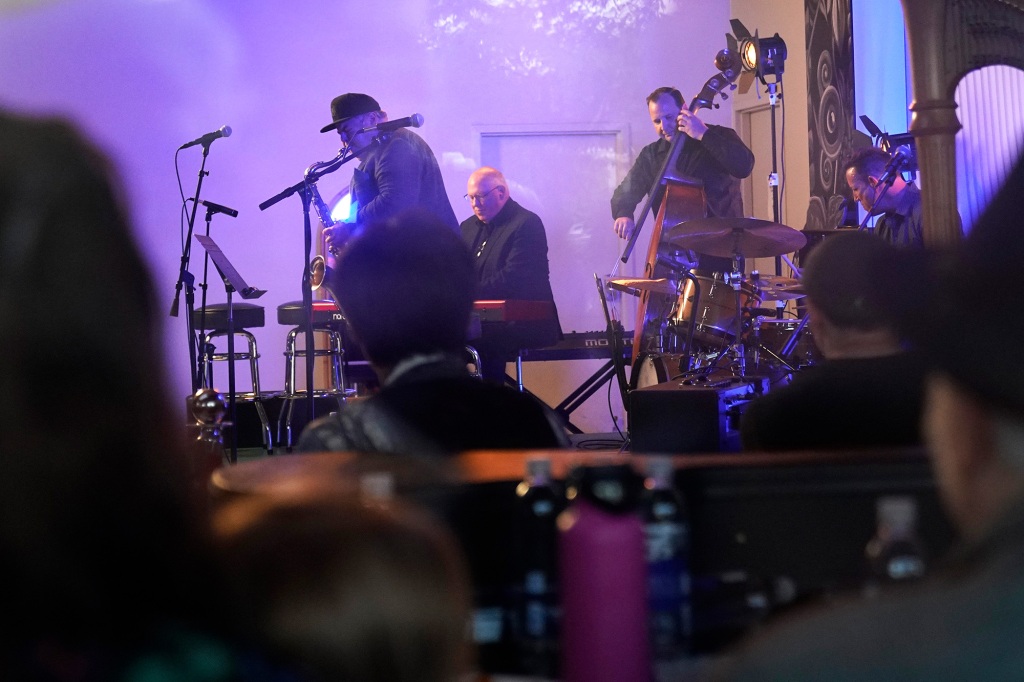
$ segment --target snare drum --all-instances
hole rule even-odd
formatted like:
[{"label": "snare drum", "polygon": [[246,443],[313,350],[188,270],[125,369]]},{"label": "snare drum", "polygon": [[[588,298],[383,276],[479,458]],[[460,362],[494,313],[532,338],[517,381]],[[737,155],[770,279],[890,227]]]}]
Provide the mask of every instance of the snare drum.
[{"label": "snare drum", "polygon": [[[694,285],[692,280],[687,279],[670,318],[672,324],[688,329],[691,322],[695,318],[694,339],[699,342],[713,346],[723,346],[732,342],[735,338],[737,323],[737,293],[722,277],[718,272],[711,277],[698,276],[700,291],[699,309],[696,315],[693,314]],[[742,282],[739,292],[739,307],[756,307],[761,301],[754,286],[747,282]]]}]

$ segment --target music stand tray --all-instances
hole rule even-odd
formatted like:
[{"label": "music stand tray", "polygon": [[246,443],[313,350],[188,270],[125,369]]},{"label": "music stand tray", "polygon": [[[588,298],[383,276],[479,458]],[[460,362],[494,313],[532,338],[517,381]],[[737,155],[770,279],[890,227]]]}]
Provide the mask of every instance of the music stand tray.
[{"label": "music stand tray", "polygon": [[237,271],[217,244],[211,237],[203,235],[195,235],[195,239],[200,243],[210,256],[218,270],[230,286],[241,295],[244,300],[260,298],[266,291],[249,286]]}]

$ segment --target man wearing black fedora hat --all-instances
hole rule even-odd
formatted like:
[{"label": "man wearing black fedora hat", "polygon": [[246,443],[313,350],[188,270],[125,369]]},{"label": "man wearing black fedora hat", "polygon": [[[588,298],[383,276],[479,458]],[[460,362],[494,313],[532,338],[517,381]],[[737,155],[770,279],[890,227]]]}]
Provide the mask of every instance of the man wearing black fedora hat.
[{"label": "man wearing black fedora hat", "polygon": [[923,426],[943,504],[960,532],[961,545],[928,580],[878,599],[814,613],[767,633],[734,657],[715,679],[746,680],[1019,680],[1024,662],[1020,639],[1024,628],[1024,366],[1019,359],[1024,349],[1024,320],[1015,288],[992,281],[993,274],[1016,273],[1024,267],[1019,200],[1024,190],[1024,163],[1019,163],[1000,193],[963,243],[947,254],[905,249],[902,254],[903,287],[914,290],[917,305],[905,306],[900,316],[904,332],[914,343],[929,369]]},{"label": "man wearing black fedora hat", "polygon": [[[437,160],[427,143],[416,134],[404,128],[381,134],[375,127],[388,121],[388,117],[374,98],[362,93],[344,93],[331,102],[332,123],[320,129],[322,133],[337,130],[343,143],[358,154],[360,164],[352,174],[351,195],[355,210],[353,221],[358,227],[388,219],[407,209],[419,207],[435,215],[454,231],[458,231],[458,222],[449,201]],[[346,223],[324,229],[328,247],[339,248],[351,235],[352,223]]]}]

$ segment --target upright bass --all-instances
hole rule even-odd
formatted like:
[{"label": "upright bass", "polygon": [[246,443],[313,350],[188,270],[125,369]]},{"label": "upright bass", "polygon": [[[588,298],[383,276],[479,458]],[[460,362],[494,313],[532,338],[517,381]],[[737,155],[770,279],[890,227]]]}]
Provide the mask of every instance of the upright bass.
[{"label": "upright bass", "polygon": [[[645,220],[658,195],[659,187],[666,186],[656,218],[644,267],[644,278],[651,279],[678,274],[679,269],[672,253],[660,253],[663,227],[666,223],[670,227],[687,220],[706,217],[707,205],[703,184],[699,180],[675,176],[674,171],[681,151],[685,143],[686,135],[678,133],[674,135],[670,150],[654,184],[648,192],[646,201],[621,258],[623,263],[628,261]],[[643,291],[640,295],[634,332],[632,360],[635,362],[639,353],[651,349],[643,342],[661,334],[660,326],[666,320],[671,300],[664,294]],[[718,107],[714,100],[717,95],[727,96],[723,91],[738,79],[741,69],[739,54],[724,48],[715,57],[715,67],[720,71],[706,81],[702,89],[689,103],[688,109],[691,114],[703,108]]]}]

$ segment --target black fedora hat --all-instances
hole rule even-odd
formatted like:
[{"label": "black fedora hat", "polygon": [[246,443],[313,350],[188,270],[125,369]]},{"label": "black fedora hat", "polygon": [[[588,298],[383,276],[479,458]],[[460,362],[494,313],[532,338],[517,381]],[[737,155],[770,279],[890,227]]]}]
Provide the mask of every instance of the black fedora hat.
[{"label": "black fedora hat", "polygon": [[380,106],[375,99],[367,95],[359,93],[346,93],[332,99],[331,105],[332,123],[322,128],[320,132],[325,133],[336,129],[350,118],[372,112],[380,111]]}]

